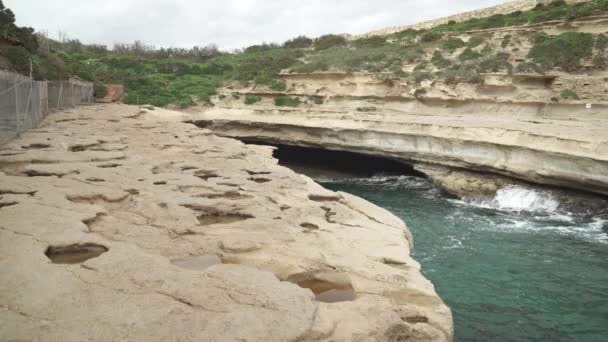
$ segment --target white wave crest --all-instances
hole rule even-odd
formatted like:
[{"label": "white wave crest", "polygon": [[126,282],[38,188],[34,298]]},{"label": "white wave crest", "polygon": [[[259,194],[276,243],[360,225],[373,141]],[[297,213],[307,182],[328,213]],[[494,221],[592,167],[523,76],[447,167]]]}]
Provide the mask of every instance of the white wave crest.
[{"label": "white wave crest", "polygon": [[509,186],[498,191],[494,198],[490,199],[471,199],[457,202],[464,202],[468,204],[483,208],[500,210],[502,211],[523,212],[521,211],[544,213],[556,213],[560,204],[558,200],[554,198],[551,192],[527,188],[520,186]]}]

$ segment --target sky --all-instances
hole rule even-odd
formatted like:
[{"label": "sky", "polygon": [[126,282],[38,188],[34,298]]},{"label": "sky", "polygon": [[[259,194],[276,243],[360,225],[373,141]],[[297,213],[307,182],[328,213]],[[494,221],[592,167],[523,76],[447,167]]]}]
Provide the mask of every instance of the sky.
[{"label": "sky", "polygon": [[315,37],[329,33],[342,33],[359,34],[386,27],[406,25],[501,3],[506,0],[274,0],[224,0],[218,1],[198,0],[3,0],[4,5],[15,12],[18,26],[29,26],[39,31],[47,31],[50,37],[58,38],[61,31],[68,37],[89,44],[93,43],[106,45],[111,48],[114,43],[128,43],[138,40],[157,47],[190,47],[197,45],[217,44],[222,50],[230,50],[264,42],[281,42],[300,35]]}]

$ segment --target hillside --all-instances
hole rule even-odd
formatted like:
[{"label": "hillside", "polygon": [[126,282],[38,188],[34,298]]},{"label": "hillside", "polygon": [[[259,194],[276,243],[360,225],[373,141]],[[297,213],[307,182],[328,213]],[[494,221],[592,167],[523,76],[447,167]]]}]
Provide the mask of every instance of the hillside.
[{"label": "hillside", "polygon": [[[530,75],[539,82],[563,75],[589,76],[598,79],[606,76],[608,0],[595,0],[582,3],[570,4],[564,1],[555,1],[546,5],[540,4],[529,10],[469,19],[458,22],[454,20],[428,29],[407,29],[380,36],[370,35],[349,40],[345,36],[328,35],[317,38],[298,37],[281,44],[265,44],[248,47],[240,53],[221,53],[214,46],[189,49],[156,49],[140,43],[117,45],[112,51],[103,46],[82,44],[78,40],[52,41],[40,36],[30,47],[17,42],[0,48],[0,61],[7,68],[26,74],[29,69],[28,56],[32,56],[35,77],[39,79],[67,78],[73,76],[98,83],[124,84],[127,90],[126,103],[152,104],[158,106],[176,105],[186,107],[201,103],[212,103],[211,98],[224,81],[238,81],[239,86],[245,85],[272,91],[286,91],[288,86],[279,73],[364,72],[372,74],[376,79],[407,84],[411,94],[420,97],[438,92],[461,96],[471,94],[469,88],[485,83],[485,74]],[[583,98],[598,100],[576,85],[577,81],[568,82],[556,93],[537,95],[539,101],[571,101]],[[429,87],[432,82],[442,83],[446,87]]]}]

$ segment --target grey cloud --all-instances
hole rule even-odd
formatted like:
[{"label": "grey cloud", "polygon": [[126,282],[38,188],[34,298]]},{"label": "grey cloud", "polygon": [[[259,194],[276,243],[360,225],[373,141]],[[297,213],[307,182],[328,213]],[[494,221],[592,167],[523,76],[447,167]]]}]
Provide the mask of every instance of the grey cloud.
[{"label": "grey cloud", "polygon": [[504,0],[463,0],[457,1],[421,0],[375,0],[311,0],[307,1],[285,0],[281,1],[237,0],[212,1],[180,0],[165,1],[157,0],[57,0],[51,1],[29,0],[4,0],[4,4],[16,13],[18,24],[48,31],[52,37],[57,37],[59,31],[65,32],[71,38],[76,38],[86,43],[97,43],[112,46],[114,42],[131,42],[139,39],[151,45],[185,47],[215,43],[224,49],[232,49],[262,42],[282,42],[297,35],[317,36],[328,33],[362,33],[390,26],[404,25],[505,2]]}]

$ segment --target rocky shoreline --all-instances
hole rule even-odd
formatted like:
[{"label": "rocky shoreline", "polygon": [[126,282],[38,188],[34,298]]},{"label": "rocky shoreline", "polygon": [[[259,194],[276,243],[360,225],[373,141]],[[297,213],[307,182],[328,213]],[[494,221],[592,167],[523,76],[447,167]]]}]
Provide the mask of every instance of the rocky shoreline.
[{"label": "rocky shoreline", "polygon": [[419,264],[411,258],[412,238],[403,222],[388,212],[355,196],[326,190],[308,178],[278,165],[271,148],[251,145],[216,136],[209,131],[184,122],[192,117],[168,110],[120,105],[97,105],[51,115],[42,126],[0,148],[0,256],[2,260],[0,330],[5,340],[54,340],[237,341],[367,341],[374,340],[451,341],[453,334],[451,310],[442,302],[431,283],[421,275]]}]

